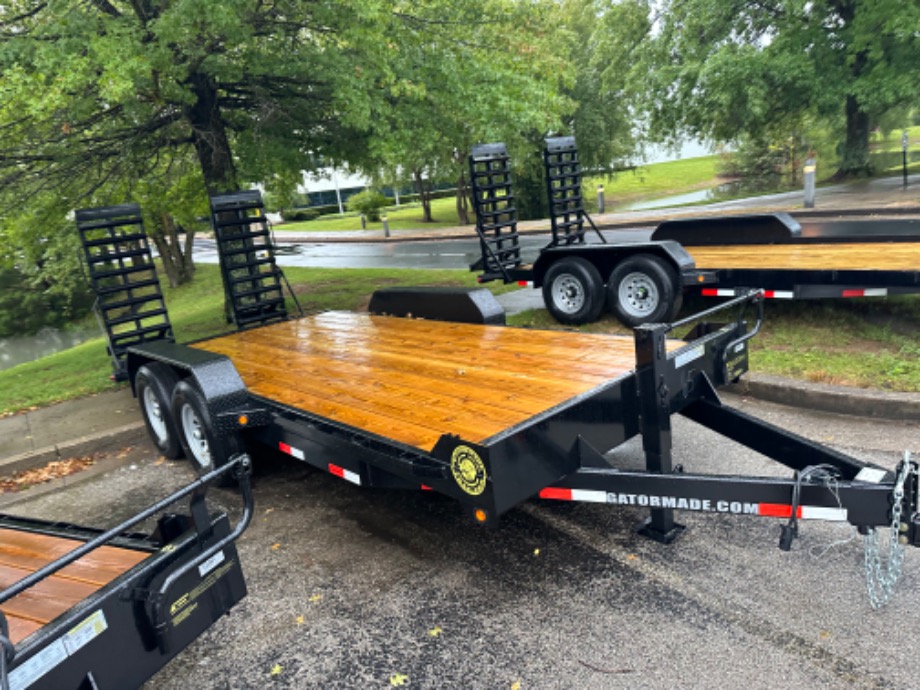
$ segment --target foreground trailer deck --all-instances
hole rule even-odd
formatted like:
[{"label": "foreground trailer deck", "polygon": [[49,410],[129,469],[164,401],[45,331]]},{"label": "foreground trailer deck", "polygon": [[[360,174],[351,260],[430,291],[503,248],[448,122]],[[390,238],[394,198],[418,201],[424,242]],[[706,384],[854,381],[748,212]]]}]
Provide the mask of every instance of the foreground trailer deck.
[{"label": "foreground trailer deck", "polygon": [[[330,312],[196,343],[193,347],[230,357],[250,393],[296,409],[307,410],[344,424],[427,452],[432,449],[443,434],[454,434],[471,442],[488,445],[491,439],[560,405],[572,402],[632,373],[636,360],[634,338],[426,321],[343,312]],[[675,340],[668,346],[672,350],[684,344]]]},{"label": "foreground trailer deck", "polygon": [[[11,642],[15,645],[136,565],[149,556],[150,551],[114,546],[103,546],[2,604],[0,608],[8,621]],[[24,531],[0,526],[0,588],[4,589],[80,546],[83,542],[58,536]]]}]

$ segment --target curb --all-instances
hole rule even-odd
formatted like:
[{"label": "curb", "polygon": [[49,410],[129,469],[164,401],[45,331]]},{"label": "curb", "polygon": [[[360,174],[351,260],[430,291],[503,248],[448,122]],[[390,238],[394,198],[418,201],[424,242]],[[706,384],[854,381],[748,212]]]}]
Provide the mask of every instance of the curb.
[{"label": "curb", "polygon": [[129,444],[143,442],[147,439],[145,424],[141,421],[92,435],[84,436],[74,440],[33,451],[29,451],[4,459],[0,459],[0,471],[5,475],[11,475],[17,472],[33,469],[54,461],[115,450]]},{"label": "curb", "polygon": [[807,383],[769,375],[748,373],[741,381],[724,389],[730,393],[795,408],[881,420],[917,422],[920,418],[920,394],[859,389],[816,383]]}]

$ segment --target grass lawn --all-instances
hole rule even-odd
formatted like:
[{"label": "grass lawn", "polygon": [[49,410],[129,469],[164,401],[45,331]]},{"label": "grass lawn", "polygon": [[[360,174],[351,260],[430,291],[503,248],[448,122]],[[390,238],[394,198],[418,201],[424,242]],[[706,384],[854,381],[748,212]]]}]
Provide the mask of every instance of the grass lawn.
[{"label": "grass lawn", "polygon": [[724,181],[716,174],[720,156],[713,155],[653,164],[639,167],[632,171],[619,172],[613,179],[602,177],[585,178],[583,186],[586,199],[595,199],[598,184],[603,184],[608,207],[614,208],[636,201],[670,196],[713,187]]},{"label": "grass lawn", "polygon": [[[403,205],[399,207],[389,207],[385,210],[391,230],[399,230],[423,228],[428,229],[458,226],[459,221],[454,197],[432,200],[432,215],[435,220],[430,223],[422,223],[422,204]],[[361,228],[359,216],[333,214],[324,216],[312,221],[286,223],[277,227],[286,231],[320,232],[360,230]],[[379,230],[383,236],[383,222],[367,222],[367,230]]]},{"label": "grass lawn", "polygon": [[[111,368],[103,338],[99,337],[62,352],[0,372],[0,415],[100,392],[122,385],[110,381]],[[373,291],[378,288],[397,285],[477,286],[475,274],[462,270],[315,269],[290,268],[285,271],[303,308],[307,313],[331,309],[352,310],[365,309]],[[174,289],[163,286],[177,342],[188,342],[231,330],[223,317],[223,292],[217,266],[203,265],[198,267],[193,283]],[[514,288],[495,285],[494,291],[499,292]],[[289,313],[296,313],[293,303],[289,301]]]},{"label": "grass lawn", "polygon": [[[887,298],[837,299],[790,302],[768,300],[765,306],[765,321],[762,331],[751,342],[750,371],[814,382],[905,392],[920,392],[920,295]],[[534,310],[509,318],[510,324],[539,328],[560,328],[545,310]],[[629,334],[629,330],[608,315],[599,321],[579,328],[585,332]],[[686,299],[680,316],[687,316],[716,304],[715,300],[696,297]]]}]

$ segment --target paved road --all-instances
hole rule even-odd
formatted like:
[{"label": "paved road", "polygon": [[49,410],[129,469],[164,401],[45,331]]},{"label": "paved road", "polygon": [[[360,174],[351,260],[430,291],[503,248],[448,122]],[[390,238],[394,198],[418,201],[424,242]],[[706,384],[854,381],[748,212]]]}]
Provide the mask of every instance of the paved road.
[{"label": "paved road", "polygon": [[[641,517],[639,510],[586,504],[528,503],[506,515],[497,530],[483,531],[464,522],[455,503],[433,494],[364,490],[292,461],[259,453],[256,519],[239,544],[251,595],[153,680],[149,688],[389,688],[406,676],[404,688],[523,688],[814,688],[916,688],[916,654],[912,641],[920,636],[916,606],[920,592],[920,553],[907,553],[904,578],[891,605],[878,613],[870,610],[864,593],[861,544],[846,527],[807,522],[791,553],[777,550],[778,522],[722,516],[681,515],[690,530],[669,548],[637,537],[631,529]],[[48,496],[5,507],[6,512],[108,526],[191,476],[187,464],[160,462],[146,445],[108,474]],[[905,447],[920,452],[920,425],[818,415],[735,399],[747,411],[868,460],[892,467]],[[753,454],[679,418],[675,420],[675,455],[690,471],[774,474],[779,470]],[[642,462],[639,447],[633,442],[615,452],[616,464],[634,467]],[[217,504],[233,510],[234,495],[220,490],[213,494]]]}]

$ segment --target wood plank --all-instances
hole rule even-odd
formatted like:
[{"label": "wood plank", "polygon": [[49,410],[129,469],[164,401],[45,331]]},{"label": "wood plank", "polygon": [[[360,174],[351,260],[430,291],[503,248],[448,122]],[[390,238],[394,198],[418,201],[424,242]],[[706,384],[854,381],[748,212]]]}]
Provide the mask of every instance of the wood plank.
[{"label": "wood plank", "polygon": [[[52,576],[41,581],[32,587],[2,604],[2,611],[42,624],[46,624],[71,608],[97,590],[99,586],[56,576]],[[28,576],[33,571],[0,564],[0,589],[5,589]]]},{"label": "wood plank", "polygon": [[920,271],[920,243],[906,242],[874,243],[802,244],[707,246],[686,246],[687,251],[692,255],[698,269],[728,269],[825,270],[830,269],[880,271]]},{"label": "wood plank", "polygon": [[443,433],[452,433],[478,443],[545,411],[629,373],[634,365],[634,345],[631,337],[539,331],[383,317],[343,312],[333,312],[249,330],[198,343],[195,347],[229,356],[249,389],[256,395],[424,450],[430,450]]},{"label": "wood plank", "polygon": [[[102,546],[1,605],[10,625],[11,640],[15,644],[72,607],[149,556],[146,552],[110,546]],[[84,543],[78,540],[4,527],[0,529],[0,589],[8,588],[37,570]]]},{"label": "wood plank", "polygon": [[[19,530],[0,528],[0,564],[13,566],[35,571],[83,544],[80,540],[70,539]],[[95,550],[58,572],[58,576],[98,585],[104,585],[146,558],[148,554],[144,552],[109,546],[103,546]]]}]

